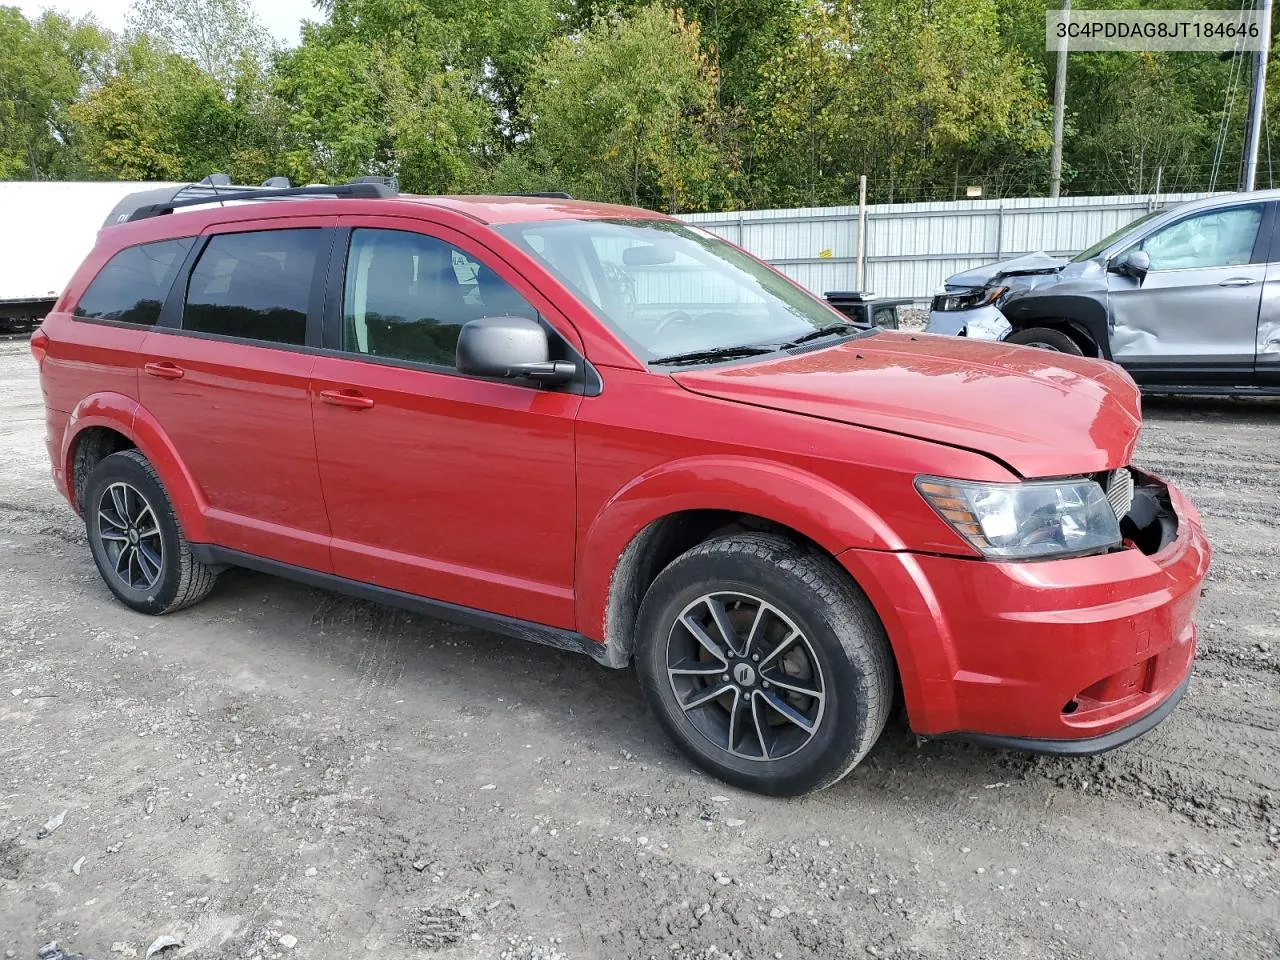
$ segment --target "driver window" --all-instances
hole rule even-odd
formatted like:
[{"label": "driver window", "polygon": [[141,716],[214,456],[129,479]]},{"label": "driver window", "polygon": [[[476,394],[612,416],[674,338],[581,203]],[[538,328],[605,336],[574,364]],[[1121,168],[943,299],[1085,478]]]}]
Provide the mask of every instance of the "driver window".
[{"label": "driver window", "polygon": [[453,368],[461,325],[483,316],[519,315],[538,320],[536,309],[488,265],[480,263],[468,254],[436,238],[408,232],[374,229],[353,230],[344,285],[343,351],[369,356],[390,358]]},{"label": "driver window", "polygon": [[1146,252],[1151,260],[1151,270],[1170,270],[1244,265],[1250,262],[1262,215],[1261,206],[1244,206],[1212,211],[1186,218],[1163,229],[1146,238],[1135,248]]}]

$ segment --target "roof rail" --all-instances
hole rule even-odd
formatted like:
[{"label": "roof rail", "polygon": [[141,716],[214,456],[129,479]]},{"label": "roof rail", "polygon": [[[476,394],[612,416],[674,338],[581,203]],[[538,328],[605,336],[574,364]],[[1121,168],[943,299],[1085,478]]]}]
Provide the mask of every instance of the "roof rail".
[{"label": "roof rail", "polygon": [[505,194],[506,196],[535,198],[558,199],[573,200],[572,195],[566,192],[524,192],[520,193]]},{"label": "roof rail", "polygon": [[230,201],[267,200],[314,197],[321,198],[386,198],[398,196],[394,181],[387,178],[362,178],[343,185],[313,185],[293,188],[286,177],[273,177],[260,186],[230,185],[225,174],[212,174],[199,183],[142,191],[129,194],[116,204],[104,222],[103,227],[164,215],[181,208]]}]

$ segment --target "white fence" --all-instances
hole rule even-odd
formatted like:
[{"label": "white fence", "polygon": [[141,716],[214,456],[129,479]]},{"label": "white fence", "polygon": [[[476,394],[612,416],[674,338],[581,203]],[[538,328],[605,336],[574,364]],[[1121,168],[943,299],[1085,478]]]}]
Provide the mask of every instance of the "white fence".
[{"label": "white fence", "polygon": [[[867,206],[863,288],[882,296],[929,299],[948,276],[994,261],[1041,250],[1057,255],[1073,255],[1149,211],[1206,194],[1169,194],[1158,196],[1128,196],[1040,198],[872,205]],[[779,267],[796,281],[816,292],[858,289],[856,269],[859,219],[857,206],[686,215],[682,218],[720,235]]]}]

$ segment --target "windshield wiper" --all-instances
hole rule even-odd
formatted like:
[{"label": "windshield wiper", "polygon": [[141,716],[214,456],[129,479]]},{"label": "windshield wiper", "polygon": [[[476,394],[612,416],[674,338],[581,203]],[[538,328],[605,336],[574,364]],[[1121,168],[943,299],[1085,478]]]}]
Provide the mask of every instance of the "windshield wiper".
[{"label": "windshield wiper", "polygon": [[843,321],[830,323],[783,344],[783,348],[791,348],[828,336],[862,330],[863,328],[851,322]]},{"label": "windshield wiper", "polygon": [[776,352],[777,346],[745,345],[712,348],[669,355],[650,360],[648,365],[666,365],[709,362],[730,358],[760,355]]}]

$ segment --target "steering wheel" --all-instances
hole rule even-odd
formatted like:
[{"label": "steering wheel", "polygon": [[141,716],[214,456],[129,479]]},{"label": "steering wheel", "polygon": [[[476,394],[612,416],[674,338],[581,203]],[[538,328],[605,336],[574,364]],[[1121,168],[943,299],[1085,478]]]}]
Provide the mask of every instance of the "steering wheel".
[{"label": "steering wheel", "polygon": [[682,323],[692,321],[692,316],[687,312],[683,310],[676,310],[669,313],[661,319],[652,332],[652,336],[658,336],[670,323]]}]

